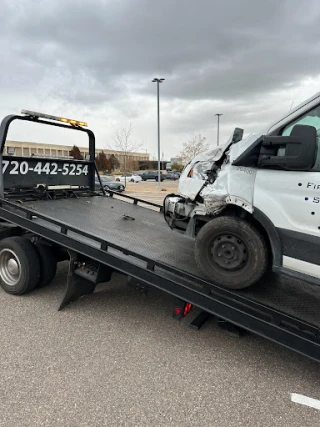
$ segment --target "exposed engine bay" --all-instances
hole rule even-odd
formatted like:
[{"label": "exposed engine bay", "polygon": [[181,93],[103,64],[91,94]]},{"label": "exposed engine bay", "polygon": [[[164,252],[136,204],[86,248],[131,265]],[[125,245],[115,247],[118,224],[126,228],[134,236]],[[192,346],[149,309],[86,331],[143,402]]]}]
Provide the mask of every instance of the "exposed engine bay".
[{"label": "exposed engine bay", "polygon": [[[180,178],[178,190],[179,194],[171,194],[167,195],[164,201],[164,216],[166,221],[171,228],[184,232],[193,237],[195,236],[195,223],[198,221],[206,222],[214,216],[219,214],[225,209],[228,204],[234,204],[240,206],[249,212],[252,212],[252,192],[255,174],[255,169],[251,168],[232,166],[232,159],[231,152],[238,142],[242,140],[243,133],[242,129],[236,128],[233,134],[225,144],[214,149],[198,155],[191,162],[185,166]],[[252,139],[257,138],[254,135]],[[239,187],[241,181],[241,190]]]}]

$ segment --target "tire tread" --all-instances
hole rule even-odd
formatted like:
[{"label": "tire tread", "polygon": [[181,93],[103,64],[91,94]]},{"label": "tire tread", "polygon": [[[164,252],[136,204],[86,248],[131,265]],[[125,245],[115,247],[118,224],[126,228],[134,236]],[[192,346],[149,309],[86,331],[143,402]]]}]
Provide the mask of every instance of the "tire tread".
[{"label": "tire tread", "polygon": [[[249,222],[239,218],[228,216],[221,216],[213,219],[203,226],[197,235],[195,247],[195,257],[197,265],[205,275],[208,278],[215,284],[231,289],[243,289],[253,285],[262,277],[268,267],[269,259],[269,251],[266,240],[260,232],[254,225]],[[226,274],[222,274],[221,269],[217,268],[210,261],[208,255],[208,245],[212,239],[211,235],[218,231],[219,233],[222,231],[228,233],[237,232],[244,235],[249,239],[246,245],[251,244],[253,240],[257,249],[253,254],[254,261],[252,266],[244,271],[244,275],[229,274],[226,270]]]}]

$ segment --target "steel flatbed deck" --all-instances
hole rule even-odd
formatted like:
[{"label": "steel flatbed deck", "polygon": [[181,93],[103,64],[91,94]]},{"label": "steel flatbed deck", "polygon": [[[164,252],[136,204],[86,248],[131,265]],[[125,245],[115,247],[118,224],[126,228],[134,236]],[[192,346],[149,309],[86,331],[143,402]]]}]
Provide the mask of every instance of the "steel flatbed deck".
[{"label": "steel flatbed deck", "polygon": [[[194,257],[194,240],[172,231],[167,226],[159,209],[140,201],[118,195],[113,197],[96,196],[92,197],[66,198],[54,200],[34,200],[22,203],[0,199],[0,217],[42,237],[88,257],[138,280],[142,283],[157,287],[214,315],[235,325],[265,337],[307,356],[320,361],[320,288],[280,275],[270,274],[254,287],[247,290],[233,292],[216,286],[202,275],[195,264]],[[93,292],[95,285],[86,289],[86,285],[78,285],[76,295],[67,294],[63,306],[82,295]]]},{"label": "steel flatbed deck", "polygon": [[[18,238],[3,240],[4,252],[8,257],[3,262],[10,279],[12,274],[18,280],[28,277],[16,273],[24,262],[29,274],[37,260],[40,273],[42,268],[36,252],[37,245],[66,250],[70,260],[66,292],[60,308],[84,295],[92,293],[97,284],[112,280],[112,272],[119,272],[129,276],[131,282],[142,289],[152,286],[162,290],[182,301],[202,309],[203,319],[209,314],[214,315],[220,322],[250,331],[320,362],[320,288],[291,278],[268,273],[261,282],[249,289],[235,292],[217,286],[203,276],[196,266],[194,258],[194,240],[169,229],[163,217],[160,206],[123,195],[112,194],[100,196],[95,191],[95,178],[100,180],[95,161],[95,137],[91,130],[83,128],[83,122],[27,111],[24,116],[12,115],[4,118],[0,127],[0,200],[1,240],[17,231]],[[89,156],[84,160],[4,155],[4,148],[9,127],[13,120],[36,123],[85,132],[89,140]],[[33,289],[31,280],[23,282],[23,292]],[[54,256],[48,257],[52,267],[56,267],[56,255],[52,252]],[[28,257],[27,247],[35,253],[35,258]],[[9,249],[20,241],[19,249]],[[20,261],[16,251],[24,251]],[[13,224],[12,230],[5,227],[9,224]],[[10,291],[11,281],[5,291]],[[70,188],[64,191],[61,186]]]}]

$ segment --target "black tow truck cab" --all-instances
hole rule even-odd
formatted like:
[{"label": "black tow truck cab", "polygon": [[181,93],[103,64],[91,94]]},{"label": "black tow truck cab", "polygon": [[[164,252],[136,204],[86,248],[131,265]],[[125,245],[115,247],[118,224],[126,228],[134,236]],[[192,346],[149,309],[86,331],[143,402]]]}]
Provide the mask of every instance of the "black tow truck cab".
[{"label": "black tow truck cab", "polygon": [[[173,315],[179,319],[196,311],[197,315],[190,325],[197,330],[210,318],[216,321],[217,325],[237,335],[242,331],[250,331],[320,362],[320,288],[309,284],[302,286],[293,279],[274,275],[265,278],[258,288],[237,292],[225,289],[206,279],[198,269],[194,260],[194,239],[171,231],[164,220],[162,206],[108,190],[104,190],[95,162],[95,138],[93,132],[87,128],[85,122],[23,110],[22,115],[11,115],[4,118],[0,127],[0,284],[3,290],[14,295],[22,295],[36,288],[49,285],[55,275],[58,261],[69,260],[69,269],[66,279],[66,291],[59,308],[64,308],[67,304],[93,292],[99,283],[111,281],[114,272],[126,275],[129,285],[146,294],[150,286],[171,294],[175,299]],[[87,133],[89,145],[89,154],[85,160],[55,158],[15,156],[5,151],[5,144],[10,124],[15,120],[24,121]],[[102,191],[95,191],[95,177],[100,183]]]}]

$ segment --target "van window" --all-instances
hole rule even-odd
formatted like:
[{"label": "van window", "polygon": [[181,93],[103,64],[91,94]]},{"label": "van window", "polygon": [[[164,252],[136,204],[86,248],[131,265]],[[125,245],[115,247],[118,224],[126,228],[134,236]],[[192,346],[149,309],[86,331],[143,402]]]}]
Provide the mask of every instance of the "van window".
[{"label": "van window", "polygon": [[[287,136],[291,134],[292,129],[296,124],[307,125],[315,127],[317,131],[317,144],[318,148],[316,161],[314,167],[311,169],[314,171],[320,171],[320,106],[318,106],[296,120],[286,127],[284,129],[282,133],[283,136]],[[278,153],[279,156],[283,153]]]}]

